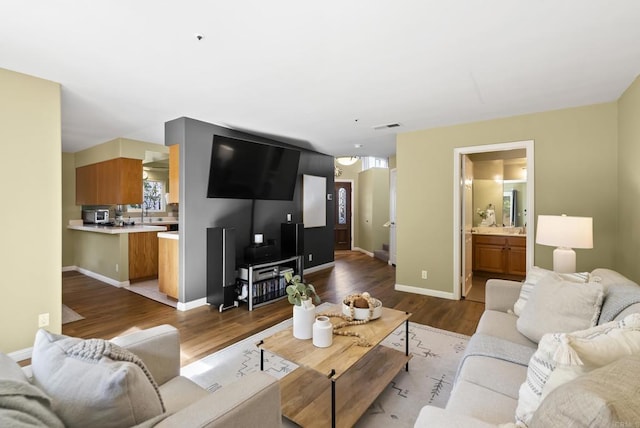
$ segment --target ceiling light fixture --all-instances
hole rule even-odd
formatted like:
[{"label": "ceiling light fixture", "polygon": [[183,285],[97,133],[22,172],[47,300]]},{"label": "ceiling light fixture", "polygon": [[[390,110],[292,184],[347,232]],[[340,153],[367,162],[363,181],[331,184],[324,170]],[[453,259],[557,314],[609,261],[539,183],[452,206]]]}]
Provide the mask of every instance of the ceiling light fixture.
[{"label": "ceiling light fixture", "polygon": [[346,166],[349,166],[354,164],[358,161],[359,157],[357,156],[344,156],[340,157],[337,157],[336,160],[339,164]]}]

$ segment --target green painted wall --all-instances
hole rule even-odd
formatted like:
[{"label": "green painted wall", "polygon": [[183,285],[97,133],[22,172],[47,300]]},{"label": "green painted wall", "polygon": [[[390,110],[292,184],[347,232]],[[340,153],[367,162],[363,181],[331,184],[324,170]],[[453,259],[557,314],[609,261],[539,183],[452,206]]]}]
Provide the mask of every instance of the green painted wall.
[{"label": "green painted wall", "polygon": [[640,283],[640,265],[638,261],[640,254],[640,170],[639,166],[640,158],[640,78],[637,78],[633,84],[628,88],[618,101],[619,153],[618,185],[619,201],[617,212],[619,228],[617,238],[616,267],[620,272]]},{"label": "green painted wall", "polygon": [[162,153],[168,153],[169,149],[162,145],[124,138],[118,138],[109,141],[75,153],[75,166],[78,167],[116,158],[121,157],[145,160],[146,151],[152,151]]},{"label": "green painted wall", "polygon": [[[397,138],[398,195],[397,200],[398,237],[396,282],[400,285],[453,293],[453,148],[528,140],[535,140],[535,213],[528,212],[535,219],[538,214],[565,214],[579,216],[590,216],[594,218],[594,250],[577,250],[577,270],[591,270],[597,267],[614,267],[615,251],[618,241],[617,227],[618,189],[617,163],[618,159],[618,137],[617,102],[608,103],[426,130],[400,134]],[[536,245],[534,257],[536,266],[552,267],[552,248]],[[429,280],[422,280],[420,274],[422,269],[429,270]]]},{"label": "green painted wall", "polygon": [[49,330],[56,333],[61,332],[61,229],[61,127],[60,84],[0,68],[0,115],[2,122],[0,129],[0,139],[3,143],[3,153],[0,159],[0,180],[3,184],[3,198],[9,208],[2,211],[1,217],[4,227],[0,252],[2,275],[0,286],[3,304],[0,313],[0,323],[3,332],[0,336],[0,351],[7,353],[31,347],[38,327],[38,314],[49,313],[50,319]]},{"label": "green painted wall", "polygon": [[106,234],[72,230],[71,232],[74,236],[74,264],[79,267],[107,277],[120,282],[128,281],[129,277],[128,266],[128,234]]},{"label": "green painted wall", "polygon": [[74,265],[74,246],[73,241],[74,235],[74,231],[67,229],[70,220],[75,219],[81,219],[81,206],[75,205],[75,157],[73,153],[62,153],[62,221],[61,225],[62,241],[62,267],[69,267]]}]

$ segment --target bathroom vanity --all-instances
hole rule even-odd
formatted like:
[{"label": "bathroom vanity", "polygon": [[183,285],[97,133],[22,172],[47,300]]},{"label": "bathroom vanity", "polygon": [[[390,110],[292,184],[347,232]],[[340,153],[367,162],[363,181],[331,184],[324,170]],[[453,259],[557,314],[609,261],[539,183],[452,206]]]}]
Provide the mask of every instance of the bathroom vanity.
[{"label": "bathroom vanity", "polygon": [[473,233],[473,271],[486,273],[499,274],[504,278],[513,279],[523,279],[526,275],[526,235],[503,233]]}]

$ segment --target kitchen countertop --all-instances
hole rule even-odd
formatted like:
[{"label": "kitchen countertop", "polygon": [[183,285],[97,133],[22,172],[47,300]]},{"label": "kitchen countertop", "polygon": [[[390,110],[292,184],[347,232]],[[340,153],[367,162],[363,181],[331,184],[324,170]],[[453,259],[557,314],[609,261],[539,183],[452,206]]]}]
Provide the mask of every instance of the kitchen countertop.
[{"label": "kitchen countertop", "polygon": [[526,238],[526,235],[524,234],[509,233],[503,232],[490,233],[472,232],[472,235],[493,236],[504,236],[521,237]]},{"label": "kitchen countertop", "polygon": [[[163,232],[168,229],[164,226],[148,224],[142,225],[123,226],[119,227],[106,225],[94,225],[88,224],[86,225],[68,225],[67,228],[73,230],[98,233],[109,234],[137,233],[144,232],[155,232],[153,231]],[[162,222],[168,224],[170,222]]]},{"label": "kitchen countertop", "polygon": [[179,232],[177,231],[172,231],[170,232],[160,232],[157,234],[158,238],[170,239],[177,240],[179,239]]}]

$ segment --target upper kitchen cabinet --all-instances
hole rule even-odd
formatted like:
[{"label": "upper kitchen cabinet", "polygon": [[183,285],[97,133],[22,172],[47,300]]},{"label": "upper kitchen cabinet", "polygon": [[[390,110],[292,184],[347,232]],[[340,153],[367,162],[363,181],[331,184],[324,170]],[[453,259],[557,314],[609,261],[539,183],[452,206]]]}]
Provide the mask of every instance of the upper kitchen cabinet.
[{"label": "upper kitchen cabinet", "polygon": [[88,205],[137,204],[141,203],[143,198],[142,173],[142,159],[117,158],[76,168],[76,205]]},{"label": "upper kitchen cabinet", "polygon": [[179,144],[175,144],[169,147],[169,196],[168,203],[179,203]]}]

